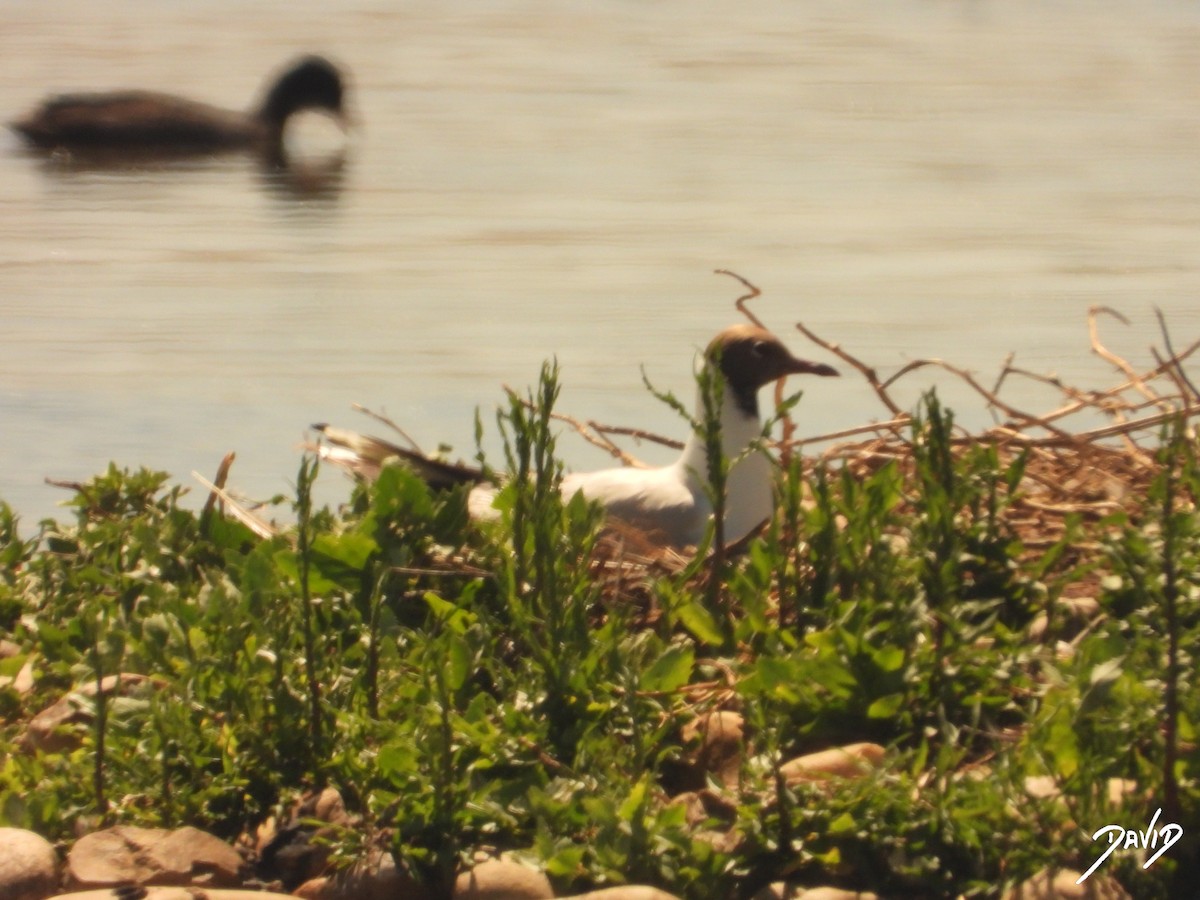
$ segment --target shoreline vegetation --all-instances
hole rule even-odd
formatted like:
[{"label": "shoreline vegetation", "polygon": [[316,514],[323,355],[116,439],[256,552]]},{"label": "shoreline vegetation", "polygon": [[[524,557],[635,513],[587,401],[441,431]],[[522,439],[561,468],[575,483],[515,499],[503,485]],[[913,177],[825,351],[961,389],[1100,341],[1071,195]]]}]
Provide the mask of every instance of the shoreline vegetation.
[{"label": "shoreline vegetation", "polygon": [[[1023,897],[1020,886],[1050,869],[1085,873],[1109,846],[1099,829],[1178,825],[1183,837],[1156,860],[1145,839],[1121,845],[1089,878],[1138,898],[1187,896],[1200,874],[1200,695],[1195,654],[1200,644],[1200,478],[1195,427],[1200,395],[1184,369],[1200,342],[1176,352],[1164,323],[1154,368],[1142,373],[1101,343],[1098,308],[1088,315],[1093,350],[1119,373],[1116,387],[1086,391],[1014,367],[1009,359],[992,388],[942,360],[917,360],[886,380],[843,348],[796,328],[865,377],[889,418],[843,433],[799,440],[782,394],[773,448],[781,463],[777,517],[758,533],[729,547],[702,545],[694,555],[659,550],[623,528],[602,527],[594,507],[559,497],[555,442],[564,425],[625,459],[613,438],[659,439],[556,414],[557,369],[546,365],[536,389],[510,396],[495,418],[505,446],[499,522],[469,523],[463,490],[435,493],[402,467],[388,466],[337,510],[312,506],[315,456],[304,454],[294,497],[274,503],[291,522],[281,527],[227,493],[228,458],[200,514],[179,505],[185,490],[162,473],[111,468],[73,491],[74,521],[45,521],[28,537],[6,504],[0,514],[0,825],[33,830],[65,849],[82,835],[115,825],[200,828],[239,847],[248,863],[246,882],[293,890],[297,875],[272,869],[265,848],[299,834],[331,873],[383,853],[432,898],[453,897],[456,877],[480,857],[508,854],[543,871],[559,896],[621,884],[652,885],[688,900],[754,897],[771,885],[833,885],[889,897]],[[891,396],[898,379],[932,366],[963,380],[998,417],[996,426],[966,434],[932,391],[909,413]],[[1061,393],[1059,408],[1031,415],[1000,399],[1004,382],[1035,377]],[[288,813],[332,787],[345,811],[335,824]],[[1073,416],[1105,421],[1073,432]],[[716,484],[728,460],[709,459]],[[39,728],[47,709],[67,710]]]}]

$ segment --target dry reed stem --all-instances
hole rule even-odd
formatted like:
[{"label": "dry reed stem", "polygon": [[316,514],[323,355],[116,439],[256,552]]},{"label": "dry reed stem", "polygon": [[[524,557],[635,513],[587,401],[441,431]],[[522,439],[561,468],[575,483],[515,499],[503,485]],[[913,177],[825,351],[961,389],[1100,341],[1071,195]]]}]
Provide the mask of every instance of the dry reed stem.
[{"label": "dry reed stem", "polygon": [[225,489],[210,481],[194,470],[191,476],[205,487],[222,502],[224,511],[243,524],[254,533],[265,539],[273,538],[277,533],[276,528],[244,507],[239,500],[228,493]]},{"label": "dry reed stem", "polygon": [[[219,466],[213,482],[217,488],[223,490],[226,484],[230,468],[235,458],[235,453],[231,451],[224,456]],[[200,520],[202,524],[208,522],[219,499],[218,492],[210,491],[202,510]],[[224,504],[221,502],[221,510],[224,511]]]}]

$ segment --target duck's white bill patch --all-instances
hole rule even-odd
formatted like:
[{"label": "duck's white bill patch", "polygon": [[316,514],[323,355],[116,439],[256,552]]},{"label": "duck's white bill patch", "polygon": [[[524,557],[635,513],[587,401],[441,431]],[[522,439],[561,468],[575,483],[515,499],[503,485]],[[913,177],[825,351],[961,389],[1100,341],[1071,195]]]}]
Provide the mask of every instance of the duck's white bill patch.
[{"label": "duck's white bill patch", "polygon": [[333,164],[342,160],[347,152],[349,140],[347,132],[336,117],[326,112],[311,110],[299,112],[289,117],[285,125],[282,139],[285,158],[290,162],[307,166],[319,167]]}]

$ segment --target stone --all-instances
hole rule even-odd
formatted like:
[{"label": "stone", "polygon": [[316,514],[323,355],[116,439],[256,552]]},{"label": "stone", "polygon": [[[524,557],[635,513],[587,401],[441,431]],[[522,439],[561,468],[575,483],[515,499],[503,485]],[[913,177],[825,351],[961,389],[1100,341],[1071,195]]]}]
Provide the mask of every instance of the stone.
[{"label": "stone", "polygon": [[19,696],[24,696],[30,693],[34,686],[33,656],[25,660],[21,667],[15,675],[0,675],[0,689],[10,687]]},{"label": "stone", "polygon": [[306,881],[292,891],[292,896],[298,897],[304,900],[334,900],[338,895],[333,877],[327,876],[321,876]]},{"label": "stone", "polygon": [[[255,833],[256,875],[262,881],[280,883],[286,891],[326,876],[331,843],[336,843],[336,829],[350,827],[355,819],[347,812],[341,793],[328,786],[319,792],[309,794],[294,804],[282,824],[271,817],[259,825]],[[321,839],[331,837],[329,843]]]},{"label": "stone", "polygon": [[593,891],[560,899],[563,900],[680,900],[676,896],[656,888],[647,886],[626,885],[607,888]]},{"label": "stone", "polygon": [[1046,799],[1059,796],[1060,792],[1055,777],[1047,775],[1027,776],[1024,780],[1024,789],[1029,796],[1035,799]]},{"label": "stone", "polygon": [[85,888],[109,887],[130,882],[140,885],[194,885],[208,887],[232,887],[241,884],[244,862],[235,849],[220,839],[192,827],[173,830],[119,826],[83,836],[73,846],[67,857],[67,881],[72,887]]},{"label": "stone", "polygon": [[[1061,792],[1054,777],[1046,775],[1040,776],[1027,776],[1024,780],[1025,791],[1031,797],[1037,799],[1057,799],[1061,797]],[[1110,805],[1118,806],[1138,793],[1138,783],[1132,779],[1110,778],[1105,783],[1105,794]],[[1100,794],[1099,790],[1092,792],[1096,795]]]},{"label": "stone", "polygon": [[683,792],[670,799],[668,806],[683,806],[687,824],[694,828],[715,822],[730,825],[736,821],[737,807],[735,803],[711,790]]},{"label": "stone", "polygon": [[16,828],[0,827],[0,896],[6,900],[42,900],[58,889],[58,858],[53,846],[41,836],[33,832]]},{"label": "stone", "polygon": [[[19,743],[25,751],[59,752],[76,747],[80,742],[79,725],[89,720],[89,714],[84,708],[86,704],[80,702],[81,697],[94,698],[98,692],[95,682],[86,682],[31,718]],[[149,682],[148,676],[134,673],[125,673],[106,676],[102,679],[100,689],[107,695],[115,691],[128,692]]]},{"label": "stone", "polygon": [[[139,889],[139,900],[209,900],[295,900],[295,896],[271,892],[236,889],[195,888],[172,886],[158,886]],[[118,895],[110,888],[55,895],[48,900],[116,900]]]},{"label": "stone", "polygon": [[453,895],[454,900],[552,900],[554,893],[549,881],[542,872],[513,860],[505,859],[490,859],[478,864],[468,871],[461,873],[456,880]]},{"label": "stone", "polygon": [[1082,873],[1068,869],[1044,869],[1002,895],[1002,900],[1130,900],[1130,896],[1118,882],[1103,873],[1095,872],[1082,884],[1075,884]]},{"label": "stone", "polygon": [[307,881],[322,876],[326,870],[331,849],[315,840],[317,830],[302,824],[292,824],[278,831],[267,845],[263,847],[255,868],[257,877],[267,882],[279,882],[287,891]]},{"label": "stone", "polygon": [[376,851],[366,860],[346,871],[335,875],[323,876],[307,881],[294,891],[295,896],[312,900],[428,900],[429,894],[415,879],[398,869],[391,854]]},{"label": "stone", "polygon": [[789,885],[783,882],[776,882],[760,890],[753,896],[752,900],[878,900],[877,895],[869,892],[859,892],[840,888],[825,886],[807,888]]},{"label": "stone", "polygon": [[334,825],[348,825],[351,820],[346,810],[344,801],[339,791],[331,787],[326,787],[318,794],[313,802],[313,814],[316,819]]},{"label": "stone", "polygon": [[732,828],[736,819],[737,807],[729,800],[710,790],[696,792],[686,791],[670,799],[668,806],[683,808],[686,821],[694,840],[706,842],[718,852],[731,855],[735,853],[744,838]]},{"label": "stone", "polygon": [[716,710],[688,722],[681,731],[681,736],[686,745],[699,741],[693,760],[695,765],[704,772],[714,775],[725,788],[732,789],[737,786],[740,775],[744,734],[744,719],[739,713],[723,710]]},{"label": "stone", "polygon": [[832,748],[792,759],[781,767],[781,772],[788,784],[826,781],[835,777],[847,778],[858,777],[878,766],[885,756],[885,749],[877,744],[863,742]]}]

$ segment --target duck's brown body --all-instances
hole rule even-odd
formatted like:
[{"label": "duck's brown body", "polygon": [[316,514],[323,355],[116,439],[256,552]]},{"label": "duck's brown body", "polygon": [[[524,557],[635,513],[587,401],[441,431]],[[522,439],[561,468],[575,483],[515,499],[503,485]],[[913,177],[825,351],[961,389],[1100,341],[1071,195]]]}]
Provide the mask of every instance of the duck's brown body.
[{"label": "duck's brown body", "polygon": [[258,152],[269,155],[278,152],[285,123],[292,114],[305,109],[322,109],[344,119],[342,78],[335,66],[320,57],[308,56],[294,64],[278,78],[258,108],[248,113],[224,109],[173,95],[141,90],[70,94],[51,98],[26,116],[10,124],[35,148],[78,152],[158,154],[180,155],[242,151]]},{"label": "duck's brown body", "polygon": [[199,152],[250,149],[265,143],[268,137],[266,126],[254,117],[174,96],[146,91],[124,91],[112,93],[63,95],[49,100],[27,117],[12,123],[12,127],[37,148],[51,150],[61,147],[107,149],[130,147],[188,150]]}]

